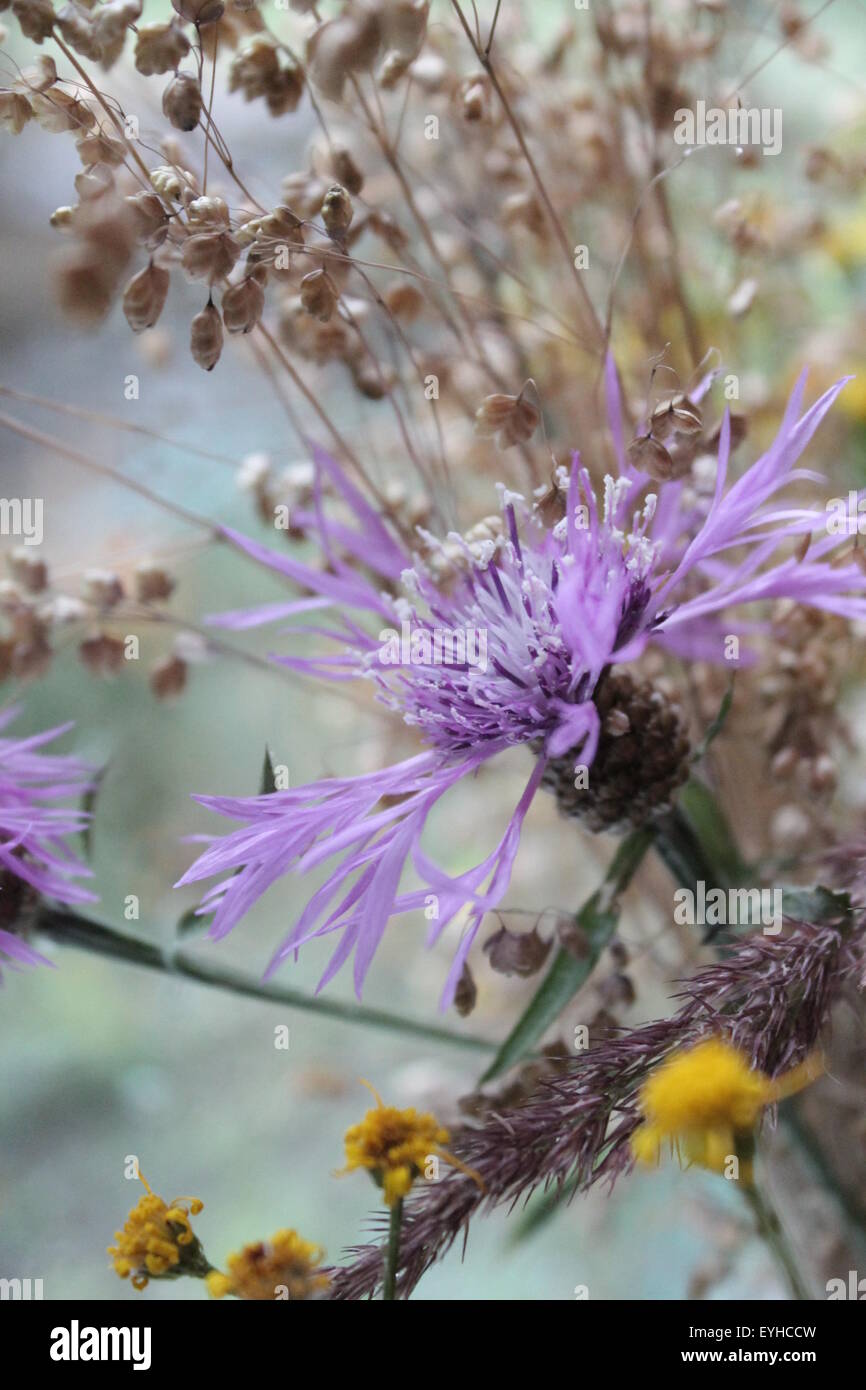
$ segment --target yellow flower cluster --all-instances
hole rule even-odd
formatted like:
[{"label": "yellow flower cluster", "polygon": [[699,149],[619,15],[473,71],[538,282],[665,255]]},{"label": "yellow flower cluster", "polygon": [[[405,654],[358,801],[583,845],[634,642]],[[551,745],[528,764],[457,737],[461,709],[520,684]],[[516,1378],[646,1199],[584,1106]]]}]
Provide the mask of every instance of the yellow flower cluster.
[{"label": "yellow flower cluster", "polygon": [[130,1212],[122,1231],[115,1232],[116,1245],[108,1248],[116,1272],[120,1278],[129,1278],[136,1289],[144,1289],[151,1278],[173,1278],[188,1274],[201,1277],[209,1267],[190,1225],[190,1216],[199,1214],[204,1205],[198,1198],[177,1198],[169,1205],[152,1191],[144,1177],[138,1174],[147,1192]]},{"label": "yellow flower cluster", "polygon": [[751,1183],[750,1144],[763,1109],[798,1090],[816,1078],[822,1069],[820,1059],[811,1058],[780,1078],[771,1078],[751,1067],[746,1055],[721,1037],[713,1037],[671,1055],[656,1068],[641,1089],[639,1102],[643,1122],[631,1137],[632,1151],[640,1162],[657,1164],[664,1146],[676,1152],[681,1161],[724,1174],[732,1156],[740,1159],[739,1174],[745,1182]]},{"label": "yellow flower cluster", "polygon": [[305,1240],[294,1230],[284,1229],[277,1232],[269,1241],[246,1245],[242,1250],[227,1257],[228,1273],[212,1270],[206,1278],[210,1293],[217,1299],[229,1295],[246,1300],[308,1300],[323,1296],[329,1285],[329,1276],[319,1269],[325,1254],[320,1247]]},{"label": "yellow flower cluster", "polygon": [[413,1108],[402,1110],[385,1105],[374,1089],[364,1082],[376,1098],[377,1106],[367,1112],[362,1121],[348,1130],[345,1136],[346,1172],[366,1168],[383,1191],[385,1203],[390,1207],[407,1194],[416,1178],[424,1172],[431,1158],[440,1158],[468,1173],[481,1185],[481,1178],[444,1149],[450,1135],[432,1114],[420,1114]]}]

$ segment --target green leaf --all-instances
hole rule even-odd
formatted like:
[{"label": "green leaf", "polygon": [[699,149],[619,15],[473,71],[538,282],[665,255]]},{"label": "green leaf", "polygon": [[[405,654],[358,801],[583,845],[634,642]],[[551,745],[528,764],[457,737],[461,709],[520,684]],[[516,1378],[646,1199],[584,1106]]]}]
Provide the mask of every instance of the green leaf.
[{"label": "green leaf", "polygon": [[711,744],[722,730],[727,719],[731,707],[734,689],[735,674],[733,672],[717,713],[700,742],[692,754],[692,762],[698,762],[703,758]]},{"label": "green leaf", "polygon": [[812,888],[791,887],[782,889],[783,899],[783,914],[795,920],[816,924],[849,919],[851,914],[851,902],[848,892],[835,892],[822,886],[816,886]]},{"label": "green leaf", "polygon": [[678,804],[702,846],[712,846],[712,856],[717,878],[723,880],[717,886],[738,886],[749,882],[754,872],[753,868],[744,860],[735,842],[731,828],[714,795],[705,782],[692,777],[681,791]]},{"label": "green leaf", "polygon": [[586,981],[613,934],[619,919],[618,897],[627,885],[653,840],[654,831],[643,828],[632,832],[621,843],[602,884],[579,910],[575,921],[587,938],[588,948],[587,955],[579,959],[563,948],[558,951],[548,972],[527,1008],[499,1049],[492,1063],[480,1080],[482,1084],[494,1079],[526,1056]]}]

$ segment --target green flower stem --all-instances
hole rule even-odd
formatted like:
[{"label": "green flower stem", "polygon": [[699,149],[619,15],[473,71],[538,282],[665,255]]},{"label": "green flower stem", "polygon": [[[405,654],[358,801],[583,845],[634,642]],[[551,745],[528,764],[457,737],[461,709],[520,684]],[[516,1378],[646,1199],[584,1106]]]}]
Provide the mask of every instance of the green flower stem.
[{"label": "green flower stem", "polygon": [[798,1301],[813,1301],[813,1295],[804,1279],[777,1212],[767,1195],[756,1185],[743,1184],[742,1189],[756,1220],[758,1230],[787,1277],[794,1299]]},{"label": "green flower stem", "polygon": [[403,1198],[397,1198],[390,1209],[389,1227],[383,1288],[383,1300],[393,1302],[396,1298],[396,1282],[399,1263],[399,1257],[403,1210]]},{"label": "green flower stem", "polygon": [[415,1037],[421,1040],[477,1051],[491,1051],[497,1045],[475,1035],[457,1033],[445,1027],[421,1022],[386,1011],[337,1000],[317,998],[295,990],[263,984],[258,980],[238,973],[227,966],[199,958],[186,951],[168,951],[153,943],[131,937],[108,926],[82,917],[70,911],[42,904],[39,909],[35,924],[36,931],[64,946],[70,946],[244,996],[290,1007],[344,1023],[374,1027]]}]

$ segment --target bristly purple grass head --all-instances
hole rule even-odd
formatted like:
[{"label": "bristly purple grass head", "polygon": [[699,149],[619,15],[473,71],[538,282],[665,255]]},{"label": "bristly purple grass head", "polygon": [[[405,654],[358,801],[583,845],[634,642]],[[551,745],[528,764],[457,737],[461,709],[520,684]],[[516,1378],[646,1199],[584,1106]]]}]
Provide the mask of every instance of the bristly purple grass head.
[{"label": "bristly purple grass head", "polygon": [[[27,885],[36,893],[71,905],[95,901],[96,897],[76,880],[92,877],[91,871],[70,848],[66,840],[84,830],[90,817],[82,808],[62,804],[82,797],[91,786],[95,769],[73,756],[43,753],[42,748],[73,727],[69,723],[24,739],[0,737],[0,875],[6,880],[5,891],[9,895],[13,881]],[[0,954],[19,964],[51,964],[11,931],[0,929]],[[0,730],[5,730],[20,711],[11,707],[0,714]],[[0,901],[0,915],[6,904]]]},{"label": "bristly purple grass head", "polygon": [[[222,938],[284,872],[303,873],[336,856],[334,871],[312,898],[271,962],[269,973],[313,936],[340,935],[320,989],[354,952],[354,980],[358,994],[389,917],[425,908],[434,894],[439,913],[427,931],[429,945],[463,912],[467,920],[442,998],[450,1003],[480,920],[506,893],[524,819],[550,759],[574,756],[575,764],[591,765],[600,736],[594,691],[610,665],[634,661],[653,640],[687,660],[722,660],[731,618],[720,619],[732,607],[784,596],[853,618],[866,617],[866,579],[856,563],[830,564],[838,538],[827,534],[821,511],[773,503],[789,482],[817,475],[793,468],[844,383],[835,385],[801,416],[805,373],[790,398],[778,436],[765,454],[728,488],[730,421],[722,421],[715,494],[703,512],[686,505],[681,482],[651,493],[626,459],[615,368],[608,362],[607,399],[619,478],[607,478],[600,506],[577,453],[566,477],[566,517],[549,529],[535,508],[502,488],[502,538],[479,548],[454,535],[447,539],[464,557],[459,575],[446,589],[436,583],[429,565],[409,553],[332,459],[316,449],[317,484],[312,510],[295,519],[320,545],[328,570],[315,569],[230,531],[226,534],[242,550],[315,596],[216,618],[222,626],[241,628],[318,609],[335,613],[333,625],[309,629],[335,644],[331,653],[314,658],[275,657],[292,669],[331,680],[369,679],[378,686],[381,699],[421,732],[427,751],[381,771],[248,798],[200,797],[209,809],[247,824],[212,842],[180,882],[223,876],[201,901],[201,913],[215,912],[210,934]],[[481,862],[451,877],[426,856],[420,841],[429,813],[451,786],[515,743],[542,750],[501,840]],[[423,656],[440,630],[485,633],[486,661],[431,661]],[[382,626],[411,633],[413,654],[395,666],[382,660]],[[326,481],[338,492],[356,524],[329,520],[322,497]],[[779,555],[780,544],[808,533],[813,537],[807,555]],[[399,885],[410,860],[423,886],[401,894]],[[351,612],[371,618],[374,632],[360,625]]]}]

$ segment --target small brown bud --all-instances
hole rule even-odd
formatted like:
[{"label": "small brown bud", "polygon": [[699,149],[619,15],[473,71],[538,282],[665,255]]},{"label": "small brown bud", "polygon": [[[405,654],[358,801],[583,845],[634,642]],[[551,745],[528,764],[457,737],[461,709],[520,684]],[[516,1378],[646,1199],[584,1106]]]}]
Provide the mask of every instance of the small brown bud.
[{"label": "small brown bud", "polygon": [[543,941],[536,928],[527,933],[512,933],[503,927],[485,942],[483,949],[487,955],[491,968],[498,973],[526,977],[533,975],[542,967],[551,949],[551,943]]},{"label": "small brown bud", "polygon": [[160,316],[166,300],[170,281],[169,272],[151,263],[132,278],[125,288],[122,304],[124,313],[133,332],[138,333],[154,326]]},{"label": "small brown bud", "polygon": [[178,73],[169,83],[163,92],[162,103],[163,112],[173,127],[188,132],[196,128],[199,123],[202,109],[202,96],[197,78],[189,73]]},{"label": "small brown bud", "polygon": [[213,304],[210,300],[205,308],[193,318],[191,326],[190,345],[191,353],[195,362],[206,371],[212,371],[221,356],[223,340],[221,317]]},{"label": "small brown bud", "polygon": [[170,597],[175,587],[175,581],[167,571],[158,563],[147,561],[137,565],[134,574],[134,596],[140,602],[164,601]]},{"label": "small brown bud", "polygon": [[264,307],[264,291],[254,277],[250,276],[225,291],[222,301],[222,313],[225,326],[229,333],[249,333],[261,319]]},{"label": "small brown bud", "polygon": [[357,165],[351,152],[343,147],[333,148],[331,156],[331,164],[332,170],[339,184],[343,186],[351,195],[356,196],[360,194],[363,186],[363,176]]},{"label": "small brown bud", "polygon": [[175,654],[161,660],[152,667],[150,674],[149,681],[152,692],[159,700],[168,699],[180,695],[186,687],[188,674],[188,665],[182,658]]},{"label": "small brown bud", "polygon": [[329,322],[338,303],[338,293],[329,273],[322,268],[306,274],[301,281],[299,293],[301,303],[306,312],[323,323]]}]

